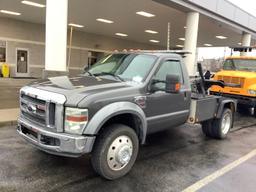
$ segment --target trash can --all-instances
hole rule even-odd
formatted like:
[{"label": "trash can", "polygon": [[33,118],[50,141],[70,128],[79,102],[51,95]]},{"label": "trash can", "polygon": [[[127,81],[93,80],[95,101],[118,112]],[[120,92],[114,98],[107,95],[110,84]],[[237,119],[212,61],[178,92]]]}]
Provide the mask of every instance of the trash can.
[{"label": "trash can", "polygon": [[8,78],[10,76],[10,72],[9,65],[5,63],[3,64],[2,65],[2,75],[4,78]]}]

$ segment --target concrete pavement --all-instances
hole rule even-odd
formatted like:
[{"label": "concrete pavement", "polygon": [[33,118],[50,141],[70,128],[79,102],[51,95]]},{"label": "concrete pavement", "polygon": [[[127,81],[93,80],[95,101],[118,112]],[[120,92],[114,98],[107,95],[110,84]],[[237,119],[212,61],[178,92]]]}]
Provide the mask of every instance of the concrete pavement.
[{"label": "concrete pavement", "polygon": [[32,81],[34,81],[34,79],[10,79],[0,78],[0,109],[15,108],[17,108],[19,105],[19,91],[21,87],[31,82]]},{"label": "concrete pavement", "polygon": [[10,109],[0,109],[0,126],[1,124],[1,123],[16,122],[19,114],[19,108],[14,108]]}]

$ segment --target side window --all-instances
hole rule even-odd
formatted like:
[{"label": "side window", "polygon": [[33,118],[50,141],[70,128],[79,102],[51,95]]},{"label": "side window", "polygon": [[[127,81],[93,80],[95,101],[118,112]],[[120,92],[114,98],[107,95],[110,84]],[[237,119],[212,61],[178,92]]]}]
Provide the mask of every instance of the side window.
[{"label": "side window", "polygon": [[[174,60],[168,60],[163,62],[157,72],[153,78],[155,80],[165,81],[167,74],[171,74],[180,76],[180,80],[182,84],[183,82],[183,76],[180,61]],[[161,89],[164,89],[165,87],[165,83],[156,83],[155,86]]]}]

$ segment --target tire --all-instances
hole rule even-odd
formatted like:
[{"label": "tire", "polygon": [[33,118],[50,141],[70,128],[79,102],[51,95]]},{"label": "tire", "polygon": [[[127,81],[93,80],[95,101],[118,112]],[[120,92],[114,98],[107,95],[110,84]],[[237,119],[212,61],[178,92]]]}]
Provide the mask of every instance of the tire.
[{"label": "tire", "polygon": [[226,138],[227,135],[231,128],[232,128],[233,124],[233,113],[230,108],[225,108],[222,113],[222,115],[220,119],[215,119],[213,123],[213,128],[212,130],[215,137],[215,138],[219,139],[223,139]]},{"label": "tire", "polygon": [[94,169],[97,173],[106,179],[113,180],[121,177],[127,174],[131,169],[137,157],[139,148],[139,142],[138,137],[135,131],[131,128],[125,125],[119,124],[114,124],[105,128],[99,136],[96,141],[92,154],[91,162]]},{"label": "tire", "polygon": [[212,120],[210,120],[202,122],[202,130],[204,134],[208,137],[212,137],[212,132],[211,134],[212,126]]},{"label": "tire", "polygon": [[222,139],[226,138],[227,135],[233,125],[233,112],[228,108],[224,108],[223,112],[222,113],[221,118],[212,120],[206,121],[202,123],[202,130],[204,134],[208,137],[214,138],[217,139]]}]

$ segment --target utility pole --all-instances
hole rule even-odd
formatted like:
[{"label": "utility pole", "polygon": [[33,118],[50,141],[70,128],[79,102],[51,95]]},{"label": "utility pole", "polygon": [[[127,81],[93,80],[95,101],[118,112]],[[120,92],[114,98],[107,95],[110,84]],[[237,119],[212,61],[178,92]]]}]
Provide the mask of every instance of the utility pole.
[{"label": "utility pole", "polygon": [[72,45],[73,33],[73,26],[71,26],[70,31],[69,46],[68,61],[67,70],[69,70],[69,68],[71,60],[71,55],[72,47],[71,49]]},{"label": "utility pole", "polygon": [[170,22],[168,22],[167,31],[167,50],[170,50]]}]

